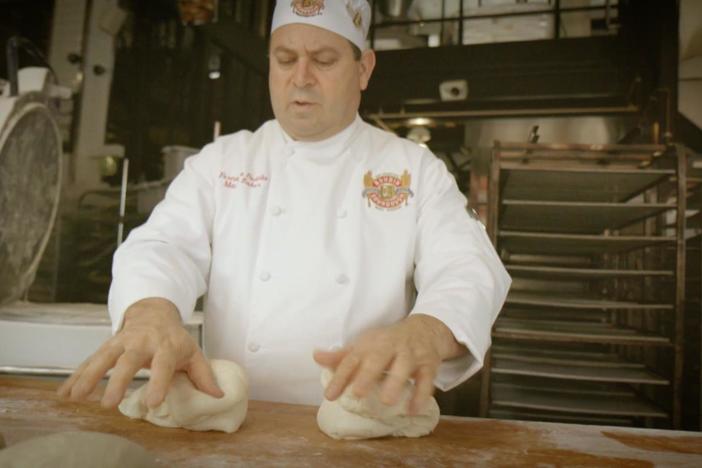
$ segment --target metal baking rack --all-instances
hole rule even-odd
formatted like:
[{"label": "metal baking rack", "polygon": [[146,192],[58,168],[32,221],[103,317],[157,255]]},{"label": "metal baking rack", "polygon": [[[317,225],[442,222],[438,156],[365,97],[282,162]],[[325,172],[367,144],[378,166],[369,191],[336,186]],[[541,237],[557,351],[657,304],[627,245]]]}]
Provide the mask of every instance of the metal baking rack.
[{"label": "metal baking rack", "polygon": [[687,154],[684,148],[674,146],[642,145],[527,144],[497,142],[493,146],[488,193],[488,230],[514,282],[502,312],[493,327],[493,348],[486,358],[481,395],[481,415],[491,417],[680,428],[684,332],[686,196]]}]

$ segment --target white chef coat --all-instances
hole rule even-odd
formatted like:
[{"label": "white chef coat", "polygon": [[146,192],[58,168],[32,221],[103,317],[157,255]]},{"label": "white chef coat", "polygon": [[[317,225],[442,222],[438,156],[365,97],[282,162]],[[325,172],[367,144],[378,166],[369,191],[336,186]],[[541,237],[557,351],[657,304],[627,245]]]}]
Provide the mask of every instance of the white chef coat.
[{"label": "white chef coat", "polygon": [[313,350],[344,346],[368,328],[394,324],[412,312],[434,316],[448,326],[457,340],[469,349],[469,355],[442,363],[435,384],[445,390],[460,384],[480,368],[490,343],[490,330],[507,294],[511,280],[491,244],[482,224],[466,210],[466,201],[444,163],[423,147],[371,126],[357,117],[353,124],[330,139],[319,142],[295,142],[287,136],[275,119],[266,123],[255,132],[243,131],[221,137],[185,162],[185,168],[170,185],[166,195],[143,226],[133,230],[115,254],[109,304],[114,330],[119,330],[126,307],[145,297],[162,297],[174,302],[184,320],[190,316],[198,297],[205,294],[205,351],[210,358],[230,359],[244,366],[250,379],[252,399],[311,404],[321,403],[320,369],[312,358]]}]

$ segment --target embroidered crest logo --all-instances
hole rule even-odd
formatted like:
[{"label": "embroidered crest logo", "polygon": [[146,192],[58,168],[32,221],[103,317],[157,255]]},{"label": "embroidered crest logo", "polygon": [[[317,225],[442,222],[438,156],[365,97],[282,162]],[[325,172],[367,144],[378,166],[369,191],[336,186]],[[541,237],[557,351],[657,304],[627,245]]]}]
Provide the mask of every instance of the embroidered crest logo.
[{"label": "embroidered crest logo", "polygon": [[346,7],[348,13],[352,19],[354,26],[358,29],[362,29],[362,17],[361,8],[354,8],[351,4],[351,2],[347,0]]},{"label": "embroidered crest logo", "polygon": [[368,206],[370,207],[372,202],[378,209],[393,210],[400,208],[403,204],[407,205],[408,199],[414,195],[410,188],[411,182],[411,175],[405,170],[401,176],[395,174],[385,173],[374,178],[370,170],[364,176],[364,184],[363,197],[368,199]]},{"label": "embroidered crest logo", "polygon": [[293,0],[291,3],[291,7],[294,13],[299,16],[306,17],[311,17],[321,15],[325,7],[324,0]]}]

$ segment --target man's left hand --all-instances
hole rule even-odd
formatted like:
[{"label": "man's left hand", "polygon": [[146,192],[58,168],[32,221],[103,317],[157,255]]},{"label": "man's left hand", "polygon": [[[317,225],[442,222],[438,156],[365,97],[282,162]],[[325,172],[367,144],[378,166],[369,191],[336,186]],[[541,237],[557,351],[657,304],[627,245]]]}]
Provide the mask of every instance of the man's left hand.
[{"label": "man's left hand", "polygon": [[384,404],[392,405],[397,403],[409,378],[414,379],[415,385],[408,410],[410,414],[416,414],[422,409],[434,392],[433,382],[443,360],[459,356],[466,352],[466,348],[457,342],[448,327],[436,318],[422,314],[414,314],[395,324],[387,327],[369,330],[358,337],[354,343],[342,349],[334,351],[315,351],[314,356],[315,361],[322,366],[335,369],[335,373],[325,392],[325,398],[331,401],[337,399],[349,385],[354,395],[360,398],[367,396],[379,380],[383,381],[380,391],[380,399]]}]

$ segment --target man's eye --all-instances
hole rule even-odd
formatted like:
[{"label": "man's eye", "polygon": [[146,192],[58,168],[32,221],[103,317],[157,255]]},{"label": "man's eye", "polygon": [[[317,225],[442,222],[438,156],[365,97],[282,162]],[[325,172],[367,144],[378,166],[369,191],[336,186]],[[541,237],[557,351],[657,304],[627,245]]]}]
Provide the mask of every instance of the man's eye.
[{"label": "man's eye", "polygon": [[318,65],[323,66],[330,66],[334,64],[336,60],[332,59],[316,59],[315,61]]},{"label": "man's eye", "polygon": [[284,65],[292,65],[295,61],[295,59],[293,58],[278,58],[277,60],[279,64]]}]

